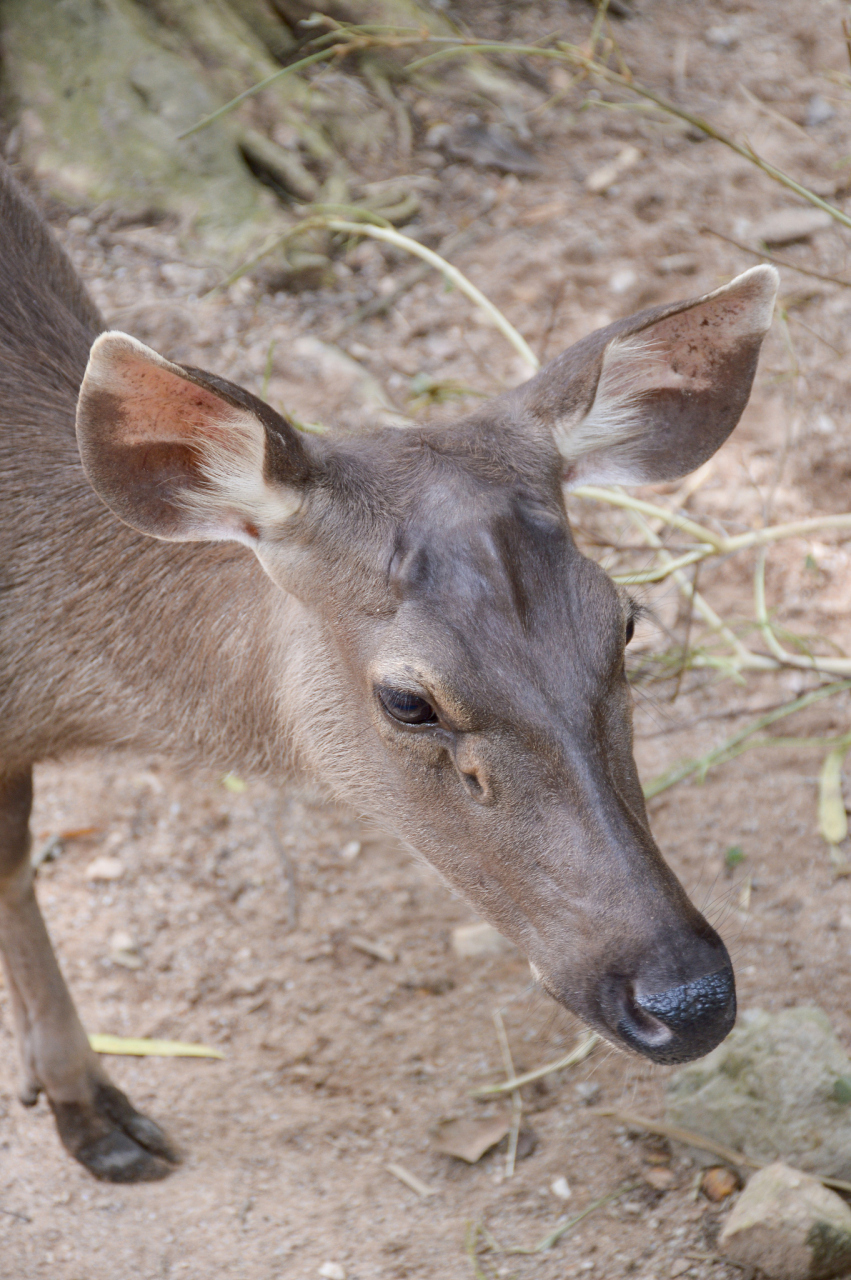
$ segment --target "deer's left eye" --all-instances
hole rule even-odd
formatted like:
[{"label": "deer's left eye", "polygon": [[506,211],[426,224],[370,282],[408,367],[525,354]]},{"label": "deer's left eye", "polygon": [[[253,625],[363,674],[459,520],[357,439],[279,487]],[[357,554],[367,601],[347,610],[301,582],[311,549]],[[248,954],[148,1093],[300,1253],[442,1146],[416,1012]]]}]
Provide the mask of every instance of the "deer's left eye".
[{"label": "deer's left eye", "polygon": [[437,723],[437,714],[428,700],[413,692],[383,687],[379,687],[376,692],[382,707],[394,720],[407,725],[421,725]]},{"label": "deer's left eye", "polygon": [[628,645],[631,641],[634,635],[635,627],[635,619],[633,615],[629,615],[626,621],[625,632],[625,644]]}]

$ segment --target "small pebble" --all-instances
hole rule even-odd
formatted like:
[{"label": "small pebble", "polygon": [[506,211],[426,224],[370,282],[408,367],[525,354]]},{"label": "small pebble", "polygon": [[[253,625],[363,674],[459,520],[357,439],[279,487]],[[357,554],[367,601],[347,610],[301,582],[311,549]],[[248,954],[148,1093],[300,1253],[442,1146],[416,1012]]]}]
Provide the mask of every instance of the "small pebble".
[{"label": "small pebble", "polygon": [[782,246],[809,239],[812,235],[833,225],[833,220],[827,212],[816,208],[788,207],[769,214],[758,223],[754,229],[756,236],[770,246]]},{"label": "small pebble", "polygon": [[572,1192],[566,1177],[560,1175],[552,1183],[549,1190],[558,1198],[565,1201],[571,1198]]},{"label": "small pebble", "polygon": [[510,949],[511,945],[497,930],[485,922],[478,922],[454,928],[452,932],[452,950],[459,959],[466,959],[497,954]]},{"label": "small pebble", "polygon": [[614,272],[609,281],[609,287],[613,293],[618,294],[626,293],[637,281],[637,274],[632,267],[625,267]]},{"label": "small pebble", "polygon": [[691,275],[696,273],[699,264],[695,255],[688,253],[676,253],[658,259],[656,263],[656,272],[661,275],[676,274]]},{"label": "small pebble", "polygon": [[347,1274],[343,1266],[334,1262],[325,1262],[319,1268],[317,1274],[325,1280],[347,1280]]},{"label": "small pebble", "polygon": [[345,844],[340,850],[340,857],[347,862],[352,861],[358,857],[362,850],[361,842],[357,840],[352,840]]},{"label": "small pebble", "polygon": [[574,1089],[574,1093],[582,1104],[588,1106],[593,1105],[598,1099],[601,1093],[601,1085],[595,1081],[583,1081],[576,1085]]},{"label": "small pebble", "polygon": [[816,127],[829,121],[834,117],[835,111],[829,102],[819,94],[814,94],[808,102],[805,119],[806,127]]},{"label": "small pebble", "polygon": [[101,881],[115,881],[121,878],[124,874],[125,869],[121,861],[117,858],[109,856],[101,856],[94,859],[87,867],[85,873],[85,879],[92,882]]},{"label": "small pebble", "polygon": [[676,1183],[676,1177],[672,1170],[663,1166],[655,1166],[644,1170],[643,1175],[645,1182],[656,1191],[665,1192],[673,1188]]},{"label": "small pebble", "polygon": [[707,43],[716,48],[727,50],[734,49],[740,42],[740,31],[736,25],[712,26],[705,33],[705,39]]},{"label": "small pebble", "polygon": [[737,1177],[729,1168],[722,1166],[710,1168],[705,1172],[701,1181],[701,1190],[706,1198],[712,1202],[718,1203],[736,1192],[739,1186]]},{"label": "small pebble", "polygon": [[138,953],[138,946],[132,936],[125,930],[116,930],[110,940],[110,958],[113,963],[128,969],[138,969],[142,967],[142,961]]}]

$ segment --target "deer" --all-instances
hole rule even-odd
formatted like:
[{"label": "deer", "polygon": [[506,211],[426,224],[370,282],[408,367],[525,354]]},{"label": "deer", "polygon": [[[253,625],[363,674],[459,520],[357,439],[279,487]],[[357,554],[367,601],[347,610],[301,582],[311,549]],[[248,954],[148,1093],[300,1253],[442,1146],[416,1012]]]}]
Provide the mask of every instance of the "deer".
[{"label": "deer", "polygon": [[4,166],[0,172],[0,946],[23,1069],[21,1101],[30,1106],[44,1092],[65,1149],[99,1180],[129,1182],[164,1178],[181,1158],[164,1131],[114,1086],[91,1048],[58,964],[36,899],[29,830],[33,764],[87,753],[131,751],[280,782],[308,778],[404,843],[524,954],[543,989],[612,1044],[664,1064],[705,1055],[730,1031],[736,1014],[735,976],[724,942],[690,901],[653,839],[633,754],[631,698],[624,657],[634,626],[634,605],[572,539],[564,494],[581,483],[637,485],[679,479],[703,464],[728,438],[746,405],[777,290],[777,271],[761,264],[701,297],[650,308],[589,334],[526,381],[458,419],[345,433],[306,434],[252,393],[212,373],[174,363],[125,333],[109,331],[32,199]]}]

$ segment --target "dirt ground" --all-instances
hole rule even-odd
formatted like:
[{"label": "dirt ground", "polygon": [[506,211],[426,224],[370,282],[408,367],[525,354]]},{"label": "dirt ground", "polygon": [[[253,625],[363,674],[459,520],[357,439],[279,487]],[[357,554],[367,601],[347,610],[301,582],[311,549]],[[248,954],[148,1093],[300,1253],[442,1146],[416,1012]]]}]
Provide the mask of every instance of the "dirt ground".
[{"label": "dirt ground", "polygon": [[[0,986],[0,1277],[93,1280],[166,1277],[310,1280],[332,1262],[351,1280],[491,1276],[541,1280],[741,1276],[713,1255],[725,1211],[695,1193],[695,1166],[584,1105],[622,1107],[659,1117],[668,1070],[608,1050],[524,1093],[523,1157],[508,1180],[501,1149],[469,1167],[436,1151],[435,1128],[444,1117],[500,1116],[504,1104],[472,1101],[470,1090],[502,1076],[492,1011],[502,1009],[517,1068],[530,1068],[565,1054],[582,1028],[535,989],[518,953],[459,961],[450,948],[451,929],[472,915],[428,870],[353,816],[330,809],[314,796],[253,781],[241,793],[158,760],[111,758],[40,766],[34,824],[36,849],[56,833],[87,829],[40,871],[40,901],[86,1026],[92,1031],[199,1041],[222,1048],[224,1061],[110,1058],[112,1076],[181,1143],[186,1161],[166,1183],[120,1188],[97,1184],[61,1151],[46,1105],[25,1112],[16,1101],[16,1059],[6,993]],[[445,122],[439,101],[414,101],[420,236],[430,245],[466,228],[470,236],[452,258],[506,313],[540,354],[550,357],[592,329],[651,304],[706,291],[757,260],[701,228],[754,245],[762,218],[797,201],[730,151],[636,113],[547,101],[559,81],[527,83],[529,144],[542,162],[538,176],[520,178],[443,159],[430,130]],[[173,232],[83,210],[53,222],[108,320],[180,359],[233,378],[299,417],[356,427],[372,416],[411,412],[410,384],[420,374],[491,392],[521,376],[509,347],[433,277],[415,283],[385,315],[347,325],[359,307],[393,293],[412,263],[367,243],[338,256],[333,287],[278,293],[270,273],[199,301],[218,277],[215,265],[186,259]],[[650,803],[655,833],[673,868],[734,953],[742,1009],[818,1002],[851,1050],[851,879],[836,876],[816,826],[817,751],[756,750]],[[646,82],[746,137],[761,154],[850,209],[851,94],[824,73],[848,70],[840,24],[846,7],[834,0],[636,0],[636,18],[615,26],[629,65]],[[766,344],[754,397],[741,426],[688,504],[691,513],[734,533],[757,525],[770,495],[773,520],[851,509],[851,408],[848,397],[849,288],[784,269],[779,319]],[[697,674],[636,690],[637,757],[644,779],[717,744],[763,709],[815,686],[809,676],[791,672],[734,683]],[[777,620],[790,630],[848,644],[851,550],[835,534],[812,543],[786,542],[769,556],[768,595]],[[521,39],[555,29],[584,40],[594,15],[586,3],[466,3],[457,10],[481,34]],[[751,617],[753,559],[743,555],[704,569],[699,587],[725,617]],[[501,1245],[535,1245],[561,1220],[626,1187],[549,1251],[529,1256],[465,1252],[472,1224],[484,1224]],[[848,233],[831,228],[778,253],[828,277],[847,269]],[[639,591],[651,613],[638,625],[633,663],[682,622],[672,585]],[[840,696],[800,714],[782,732],[822,736],[848,731],[851,706]],[[585,178],[631,145],[641,154],[604,197],[587,192]],[[120,859],[124,874],[108,884],[85,879],[86,866],[103,853]],[[141,965],[128,969],[114,957],[114,933],[130,934]],[[400,1164],[435,1192],[423,1198],[386,1170]],[[672,1189],[655,1190],[646,1174],[670,1158]],[[366,955],[357,939],[381,944],[391,960]],[[746,858],[729,873],[724,852],[736,845]],[[582,530],[602,518],[575,502]],[[550,1189],[562,1175],[572,1188],[567,1202]]]}]

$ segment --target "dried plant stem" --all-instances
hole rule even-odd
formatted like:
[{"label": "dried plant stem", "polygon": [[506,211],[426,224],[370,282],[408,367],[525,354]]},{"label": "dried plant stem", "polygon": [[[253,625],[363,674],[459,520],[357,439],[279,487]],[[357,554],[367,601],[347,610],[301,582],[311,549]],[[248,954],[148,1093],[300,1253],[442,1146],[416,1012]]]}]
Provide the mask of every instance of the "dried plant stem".
[{"label": "dried plant stem", "polygon": [[330,218],[325,223],[328,229],[353,235],[362,235],[391,244],[419,257],[437,270],[487,315],[494,325],[510,343],[533,373],[539,369],[540,363],[525,340],[495,305],[455,267],[434,251],[392,228],[363,223],[356,223]]},{"label": "dried plant stem", "polygon": [[[763,729],[823,699],[834,696],[851,688],[851,681],[843,681],[816,689],[762,716],[701,757],[682,762],[646,784],[644,788],[645,797],[650,799],[679,782],[695,774],[703,778],[711,767],[733,758],[747,747],[748,741]],[[750,745],[788,745],[791,740],[770,738]],[[794,744],[827,745],[823,739],[797,739]]]},{"label": "dried plant stem", "polygon": [[596,1033],[590,1032],[582,1035],[574,1048],[564,1057],[518,1076],[512,1075],[506,1082],[483,1087],[473,1091],[470,1096],[477,1098],[483,1098],[516,1090],[523,1086],[551,1074],[582,1062],[588,1057],[601,1038]]},{"label": "dried plant stem", "polygon": [[501,1012],[497,1009],[493,1011],[493,1019],[508,1082],[511,1086],[512,1119],[506,1155],[505,1172],[506,1179],[514,1176],[518,1141],[522,1114],[522,1099],[519,1089],[515,1083],[516,1075],[510,1048]]}]

